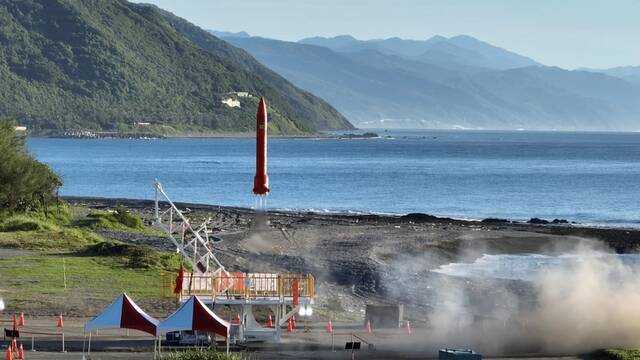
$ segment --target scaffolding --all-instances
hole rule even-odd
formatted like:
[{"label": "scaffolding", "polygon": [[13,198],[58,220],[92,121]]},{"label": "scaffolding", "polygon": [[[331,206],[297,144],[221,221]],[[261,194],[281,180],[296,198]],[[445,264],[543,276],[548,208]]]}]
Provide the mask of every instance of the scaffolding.
[{"label": "scaffolding", "polygon": [[[249,273],[228,271],[215,256],[213,237],[209,236],[211,219],[207,219],[198,226],[194,226],[181,210],[176,206],[163,189],[160,182],[155,180],[155,194],[154,225],[164,232],[185,260],[191,267],[192,271],[183,277],[179,293],[175,294],[177,275],[169,273],[163,274],[163,296],[174,297],[180,302],[184,302],[192,295],[198,296],[215,310],[216,306],[229,306],[240,315],[241,320],[233,332],[235,342],[258,341],[279,341],[281,334],[281,327],[302,308],[310,308],[313,304],[315,293],[315,280],[311,274],[297,273]],[[262,327],[255,319],[252,307],[256,305],[268,306],[275,317],[275,326],[271,328]],[[160,208],[163,203],[169,204],[165,208]],[[264,209],[258,207],[259,212]]]}]

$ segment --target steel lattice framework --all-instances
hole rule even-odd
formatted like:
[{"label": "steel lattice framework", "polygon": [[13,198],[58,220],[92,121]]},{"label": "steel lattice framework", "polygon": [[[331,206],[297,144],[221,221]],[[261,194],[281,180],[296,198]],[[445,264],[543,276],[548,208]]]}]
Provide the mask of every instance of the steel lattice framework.
[{"label": "steel lattice framework", "polygon": [[[156,179],[155,184],[155,204],[154,225],[166,233],[176,247],[178,253],[182,255],[187,262],[191,264],[193,271],[202,275],[218,275],[221,273],[229,274],[225,268],[215,256],[212,245],[213,241],[209,237],[208,225],[212,219],[209,218],[198,226],[193,226],[189,220],[178,208],[164,191],[160,182]],[[159,208],[161,199],[169,204],[169,208],[165,210]]]}]

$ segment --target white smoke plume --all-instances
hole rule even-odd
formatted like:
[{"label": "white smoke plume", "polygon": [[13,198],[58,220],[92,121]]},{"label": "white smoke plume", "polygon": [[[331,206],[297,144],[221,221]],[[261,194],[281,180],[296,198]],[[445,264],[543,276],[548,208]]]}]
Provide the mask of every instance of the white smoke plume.
[{"label": "white smoke plume", "polygon": [[[415,299],[426,311],[426,325],[421,329],[414,328],[419,334],[414,340],[419,337],[419,346],[427,352],[437,351],[440,347],[473,348],[488,355],[541,354],[581,354],[604,348],[618,347],[627,348],[640,346],[640,265],[623,262],[620,257],[589,242],[571,250],[569,254],[561,255],[564,266],[550,268],[533,275],[530,282],[451,277],[442,275],[426,276],[433,289],[429,292],[415,293],[422,298]],[[398,263],[394,273],[417,274],[416,264],[428,265],[420,259],[410,262],[404,259]],[[415,275],[411,280],[413,286],[427,288],[415,280]]]}]

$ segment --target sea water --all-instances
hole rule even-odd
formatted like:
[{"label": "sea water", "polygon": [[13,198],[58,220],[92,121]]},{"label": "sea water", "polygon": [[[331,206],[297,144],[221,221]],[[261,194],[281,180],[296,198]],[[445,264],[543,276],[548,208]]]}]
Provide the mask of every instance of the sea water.
[{"label": "sea water", "polygon": [[[393,213],[422,212],[442,216],[478,219],[490,217],[524,220],[534,217],[551,219],[560,218],[587,224],[640,226],[640,133],[493,132],[471,131],[381,131],[379,139],[269,139],[269,165],[270,187],[269,204],[270,208]],[[27,140],[28,149],[62,176],[64,183],[60,193],[64,195],[150,199],[154,197],[153,182],[157,178],[175,201],[249,207],[253,205],[252,190],[255,162],[255,141],[249,138],[138,140],[114,139],[76,140],[71,139],[31,138]]]},{"label": "sea water", "polygon": [[476,278],[510,280],[533,281],[539,276],[547,272],[574,271],[582,266],[587,266],[601,263],[618,265],[608,267],[608,269],[614,269],[620,272],[621,268],[640,275],[640,255],[634,254],[623,254],[593,253],[591,254],[568,254],[555,256],[536,254],[508,255],[484,255],[470,263],[452,263],[441,266],[431,271],[445,275],[466,278]]}]

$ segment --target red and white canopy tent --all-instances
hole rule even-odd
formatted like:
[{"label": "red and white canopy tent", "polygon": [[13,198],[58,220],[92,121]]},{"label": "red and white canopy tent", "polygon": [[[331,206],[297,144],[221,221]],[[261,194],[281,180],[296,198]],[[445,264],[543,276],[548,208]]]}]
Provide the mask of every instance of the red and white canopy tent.
[{"label": "red and white canopy tent", "polygon": [[187,330],[205,332],[217,334],[226,338],[227,346],[227,354],[229,351],[229,343],[230,323],[222,319],[218,316],[209,308],[196,296],[192,296],[190,299],[183,303],[181,307],[168,317],[160,322],[157,327],[157,334],[159,335],[175,331],[185,331]]},{"label": "red and white canopy tent", "polygon": [[159,321],[148,315],[136,304],[131,299],[127,294],[124,293],[117,297],[115,301],[105,309],[99,315],[85,323],[85,333],[89,333],[89,354],[91,347],[91,333],[96,330],[105,329],[131,329],[145,332],[155,337]]}]

